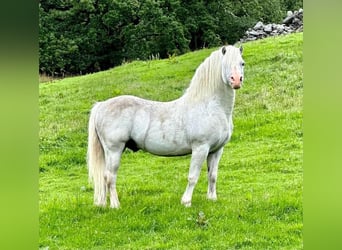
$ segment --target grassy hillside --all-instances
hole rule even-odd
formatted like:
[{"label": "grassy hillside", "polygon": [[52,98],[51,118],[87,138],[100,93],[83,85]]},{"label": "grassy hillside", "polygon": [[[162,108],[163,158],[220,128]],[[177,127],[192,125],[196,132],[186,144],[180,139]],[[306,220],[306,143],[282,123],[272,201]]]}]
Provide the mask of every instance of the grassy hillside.
[{"label": "grassy hillside", "polygon": [[302,249],[303,218],[302,213],[302,187],[303,181],[302,158],[302,112],[303,80],[302,55],[303,33],[295,34],[251,42],[244,44],[244,58],[246,63],[244,88],[238,90],[234,114],[234,131],[231,142],[227,144],[220,163],[217,188],[218,202],[206,201],[206,165],[202,169],[200,179],[195,189],[191,208],[185,208],[179,203],[186,186],[190,156],[176,157],[158,157],[140,151],[136,153],[126,151],[123,155],[119,172],[117,188],[122,208],[116,210],[95,208],[92,204],[93,191],[87,180],[86,156],[87,138],[87,123],[90,109],[94,102],[123,94],[130,94],[161,101],[171,100],[180,97],[187,87],[197,67],[215,49],[207,49],[164,60],[137,61],[95,74],[65,79],[40,85],[40,157],[39,161],[40,177],[39,181],[40,235],[39,247],[53,249]]}]

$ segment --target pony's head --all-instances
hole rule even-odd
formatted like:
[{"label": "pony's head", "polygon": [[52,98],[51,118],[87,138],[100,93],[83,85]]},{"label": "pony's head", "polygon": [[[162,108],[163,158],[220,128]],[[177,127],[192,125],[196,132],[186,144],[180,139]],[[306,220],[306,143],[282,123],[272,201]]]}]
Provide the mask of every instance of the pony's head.
[{"label": "pony's head", "polygon": [[221,48],[222,58],[222,79],[225,84],[229,85],[232,89],[237,89],[241,88],[244,78],[244,61],[242,57],[242,52],[243,50],[241,45],[240,49],[230,45],[228,46],[224,46]]}]

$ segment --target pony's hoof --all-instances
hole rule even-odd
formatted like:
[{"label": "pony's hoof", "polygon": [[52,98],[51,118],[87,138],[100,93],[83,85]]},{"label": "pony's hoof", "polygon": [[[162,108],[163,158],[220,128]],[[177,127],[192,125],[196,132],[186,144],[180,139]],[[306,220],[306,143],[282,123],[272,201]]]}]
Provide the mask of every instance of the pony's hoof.
[{"label": "pony's hoof", "polygon": [[120,207],[120,203],[114,203],[110,205],[110,208],[117,209],[121,208]]},{"label": "pony's hoof", "polygon": [[217,202],[217,198],[207,198],[208,201],[213,202]]},{"label": "pony's hoof", "polygon": [[186,207],[191,207],[191,201],[183,201],[182,199],[181,204],[184,205]]},{"label": "pony's hoof", "polygon": [[189,203],[182,203],[184,207],[191,207],[191,202]]},{"label": "pony's hoof", "polygon": [[213,201],[217,201],[217,196],[214,194],[208,194],[207,197],[207,199]]},{"label": "pony's hoof", "polygon": [[107,203],[106,205],[106,202],[94,202],[94,205],[97,207],[102,207],[102,208],[106,207]]}]

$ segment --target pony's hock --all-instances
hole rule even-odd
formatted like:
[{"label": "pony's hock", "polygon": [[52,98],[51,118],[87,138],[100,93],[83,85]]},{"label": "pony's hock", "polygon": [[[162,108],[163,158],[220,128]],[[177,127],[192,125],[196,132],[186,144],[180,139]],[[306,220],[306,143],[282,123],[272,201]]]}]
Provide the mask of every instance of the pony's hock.
[{"label": "pony's hock", "polygon": [[100,206],[105,206],[108,192],[111,207],[116,208],[120,205],[116,189],[117,172],[120,164],[121,154],[127,147],[135,151],[140,149],[156,155],[167,156],[177,156],[191,154],[191,159],[186,190],[182,196],[181,203],[186,206],[191,206],[191,201],[194,188],[199,178],[201,167],[206,159],[208,167],[208,185],[207,198],[211,200],[217,200],[216,185],[218,165],[225,145],[230,139],[233,131],[233,123],[232,116],[235,98],[235,89],[242,87],[244,72],[244,61],[242,57],[242,48],[237,48],[233,46],[225,46],[213,52],[203,61],[197,69],[184,95],[177,99],[169,102],[162,102],[152,101],[133,96],[120,96],[96,103],[92,109],[89,121],[88,146],[87,159],[90,180],[94,182],[94,204]]}]

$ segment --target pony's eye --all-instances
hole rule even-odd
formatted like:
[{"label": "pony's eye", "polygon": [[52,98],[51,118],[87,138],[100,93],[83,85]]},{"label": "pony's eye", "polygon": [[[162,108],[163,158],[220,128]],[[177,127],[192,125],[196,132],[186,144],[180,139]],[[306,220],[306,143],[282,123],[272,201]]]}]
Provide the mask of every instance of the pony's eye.
[{"label": "pony's eye", "polygon": [[243,63],[240,65],[245,66],[245,62],[241,62]]}]

